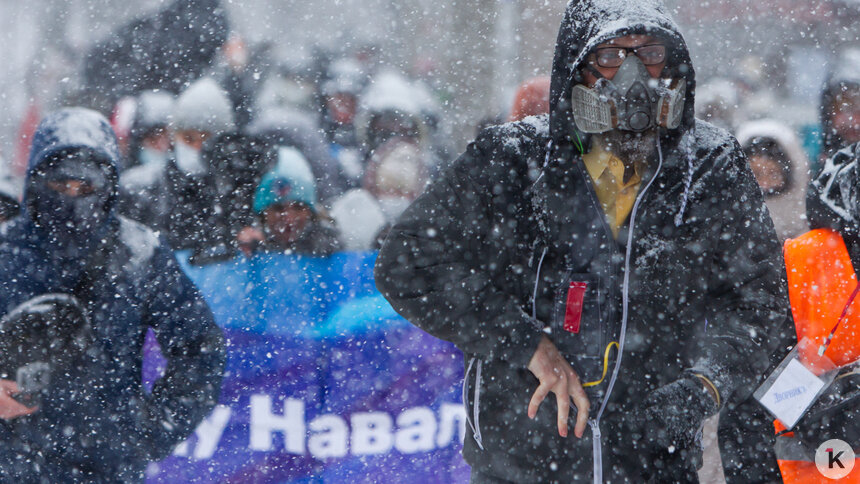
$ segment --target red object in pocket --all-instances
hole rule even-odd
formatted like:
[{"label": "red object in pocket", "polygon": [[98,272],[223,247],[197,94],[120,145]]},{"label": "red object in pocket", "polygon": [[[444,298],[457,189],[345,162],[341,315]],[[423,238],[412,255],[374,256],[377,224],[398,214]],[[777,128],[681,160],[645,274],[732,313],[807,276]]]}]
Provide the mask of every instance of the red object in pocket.
[{"label": "red object in pocket", "polygon": [[566,303],[566,309],[564,323],[564,330],[573,333],[579,333],[581,320],[584,296],[588,285],[588,282],[571,282],[568,291]]}]

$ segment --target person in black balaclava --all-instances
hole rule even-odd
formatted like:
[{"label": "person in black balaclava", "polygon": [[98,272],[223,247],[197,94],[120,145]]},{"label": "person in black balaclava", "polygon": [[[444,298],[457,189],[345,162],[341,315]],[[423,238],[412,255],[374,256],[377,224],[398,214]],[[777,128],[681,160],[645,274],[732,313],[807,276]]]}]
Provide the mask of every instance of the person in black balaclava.
[{"label": "person in black balaclava", "polygon": [[54,247],[54,256],[68,262],[85,260],[87,255],[103,237],[109,213],[110,202],[114,196],[109,180],[112,175],[103,165],[95,151],[87,148],[69,148],[54,153],[36,169],[28,183],[28,208],[36,227]]},{"label": "person in black balaclava", "polygon": [[[142,482],[147,463],[167,457],[175,446],[188,437],[217,402],[225,359],[223,336],[201,295],[179,266],[167,242],[154,231],[116,213],[119,156],[115,135],[106,119],[92,110],[72,108],[50,113],[40,124],[33,138],[22,213],[3,225],[0,235],[0,311],[4,325],[28,301],[38,301],[43,294],[79,302],[90,325],[92,338],[81,362],[51,374],[50,392],[29,410],[13,398],[20,389],[10,374],[0,380],[0,482]],[[168,361],[164,377],[155,382],[151,392],[146,392],[141,381],[145,335],[151,329]],[[7,367],[7,352],[0,352],[0,367]]]}]

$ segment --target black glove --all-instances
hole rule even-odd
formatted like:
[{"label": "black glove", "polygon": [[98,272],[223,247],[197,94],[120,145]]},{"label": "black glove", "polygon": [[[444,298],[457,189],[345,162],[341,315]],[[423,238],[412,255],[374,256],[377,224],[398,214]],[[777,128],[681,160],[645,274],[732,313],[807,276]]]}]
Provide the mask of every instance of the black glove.
[{"label": "black glove", "polygon": [[643,438],[646,442],[646,446],[654,450],[664,451],[668,449],[687,449],[694,441],[697,433],[707,417],[716,413],[718,409],[716,403],[700,378],[690,375],[657,389],[648,396],[643,403],[642,422],[641,420]]}]

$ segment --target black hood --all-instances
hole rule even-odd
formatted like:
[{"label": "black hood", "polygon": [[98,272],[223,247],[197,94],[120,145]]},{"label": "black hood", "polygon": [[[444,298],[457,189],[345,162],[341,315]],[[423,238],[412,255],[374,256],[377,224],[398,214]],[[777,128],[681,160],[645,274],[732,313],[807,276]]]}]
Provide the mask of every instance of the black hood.
[{"label": "black hood", "polygon": [[[663,3],[658,0],[572,0],[568,3],[558,35],[552,70],[550,101],[550,134],[556,147],[573,141],[575,125],[571,110],[570,99],[572,86],[578,83],[577,78],[588,53],[599,44],[613,38],[630,34],[647,34],[664,39],[669,48],[667,65],[663,73],[664,77],[684,77],[687,83],[685,105],[680,130],[692,129],[694,122],[694,100],[695,78],[687,46],[677,26],[669,16]],[[584,140],[583,132],[577,134]]]},{"label": "black hood", "polygon": [[120,155],[115,134],[107,119],[93,110],[82,108],[65,108],[50,113],[43,118],[34,133],[28,162],[27,181],[23,198],[25,206],[30,205],[30,193],[34,175],[38,168],[54,155],[65,150],[82,149],[92,151],[103,166],[107,167],[110,194],[109,199],[109,210],[113,211],[118,194],[119,163]]}]

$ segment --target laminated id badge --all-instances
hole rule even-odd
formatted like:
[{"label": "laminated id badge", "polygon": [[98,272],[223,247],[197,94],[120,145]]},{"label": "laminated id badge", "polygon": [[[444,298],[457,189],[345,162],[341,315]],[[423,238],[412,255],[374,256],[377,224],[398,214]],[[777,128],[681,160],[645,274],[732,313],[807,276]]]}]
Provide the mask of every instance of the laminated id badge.
[{"label": "laminated id badge", "polygon": [[789,430],[793,428],[805,413],[834,380],[839,368],[824,356],[819,356],[810,340],[804,338],[789,354],[776,369],[753,394],[760,403]]}]

